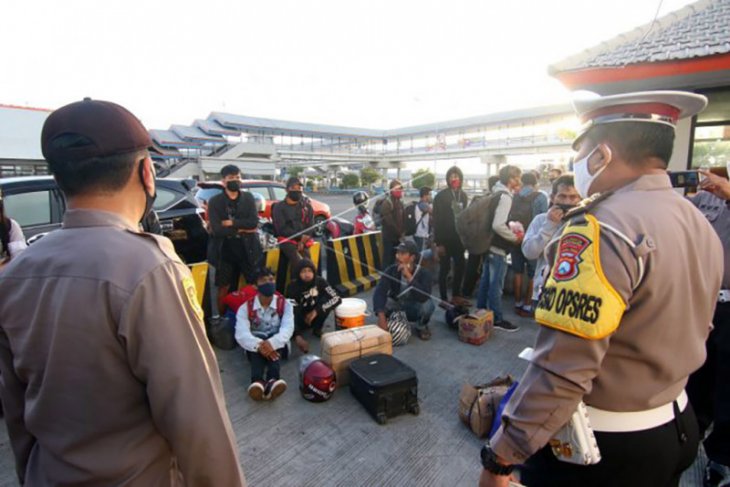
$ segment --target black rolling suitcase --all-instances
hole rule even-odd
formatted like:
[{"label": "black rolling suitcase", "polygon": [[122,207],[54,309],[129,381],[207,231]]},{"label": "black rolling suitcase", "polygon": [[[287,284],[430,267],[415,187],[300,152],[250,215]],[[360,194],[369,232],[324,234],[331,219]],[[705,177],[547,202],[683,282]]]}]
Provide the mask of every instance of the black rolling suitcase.
[{"label": "black rolling suitcase", "polygon": [[416,372],[410,367],[390,355],[378,354],[357,359],[349,365],[350,374],[350,391],[369,412],[379,424],[383,424],[390,418],[408,412],[416,415],[420,412],[417,396],[418,383]]}]

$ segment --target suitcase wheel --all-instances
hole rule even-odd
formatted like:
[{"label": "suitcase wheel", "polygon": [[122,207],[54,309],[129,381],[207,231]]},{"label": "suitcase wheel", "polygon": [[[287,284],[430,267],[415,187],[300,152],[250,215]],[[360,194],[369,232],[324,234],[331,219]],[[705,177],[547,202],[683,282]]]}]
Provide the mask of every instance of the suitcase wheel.
[{"label": "suitcase wheel", "polygon": [[419,415],[420,413],[420,407],[417,403],[410,408],[410,413],[414,415]]},{"label": "suitcase wheel", "polygon": [[376,418],[375,418],[378,424],[382,425],[386,424],[387,420],[387,417],[385,413],[383,412],[376,414]]}]

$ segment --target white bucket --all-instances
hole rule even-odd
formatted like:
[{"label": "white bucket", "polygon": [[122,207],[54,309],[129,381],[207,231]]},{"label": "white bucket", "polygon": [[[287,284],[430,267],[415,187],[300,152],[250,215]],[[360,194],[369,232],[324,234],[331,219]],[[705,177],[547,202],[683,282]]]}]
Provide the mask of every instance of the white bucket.
[{"label": "white bucket", "polygon": [[368,314],[367,311],[367,304],[364,300],[355,298],[344,298],[339,306],[335,310],[336,323],[338,328],[352,328],[362,326],[365,324],[365,318]]}]

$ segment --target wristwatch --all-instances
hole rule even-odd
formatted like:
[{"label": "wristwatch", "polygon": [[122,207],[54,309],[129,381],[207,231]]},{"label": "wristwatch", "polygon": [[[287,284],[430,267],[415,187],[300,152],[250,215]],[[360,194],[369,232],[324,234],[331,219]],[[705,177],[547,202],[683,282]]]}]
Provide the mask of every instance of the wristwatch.
[{"label": "wristwatch", "polygon": [[492,474],[502,476],[510,475],[514,469],[514,465],[503,465],[497,461],[497,457],[495,453],[487,443],[481,448],[481,459],[483,467]]}]

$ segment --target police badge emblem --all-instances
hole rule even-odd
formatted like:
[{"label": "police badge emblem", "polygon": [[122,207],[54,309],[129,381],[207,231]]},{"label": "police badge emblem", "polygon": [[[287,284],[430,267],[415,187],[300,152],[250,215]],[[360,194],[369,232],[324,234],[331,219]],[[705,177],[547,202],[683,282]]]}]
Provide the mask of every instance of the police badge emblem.
[{"label": "police badge emblem", "polygon": [[591,241],[583,235],[575,233],[570,233],[562,237],[560,241],[554,271],[552,276],[555,281],[562,282],[571,280],[578,276],[579,272],[579,264],[582,260],[580,255],[591,245]]}]

